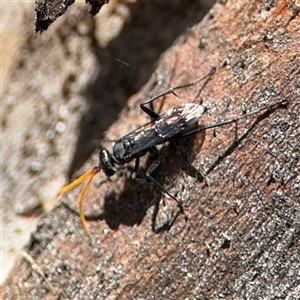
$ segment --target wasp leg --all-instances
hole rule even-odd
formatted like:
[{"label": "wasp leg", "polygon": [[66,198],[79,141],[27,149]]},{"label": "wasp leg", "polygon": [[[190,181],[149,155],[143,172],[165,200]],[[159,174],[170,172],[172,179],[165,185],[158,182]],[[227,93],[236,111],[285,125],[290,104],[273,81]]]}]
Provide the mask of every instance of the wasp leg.
[{"label": "wasp leg", "polygon": [[153,178],[151,174],[157,169],[160,164],[159,155],[159,153],[156,147],[154,147],[149,150],[149,151],[152,157],[155,157],[155,159],[148,169],[146,173],[146,176],[148,180],[149,180],[159,188],[162,192],[166,194],[171,198],[176,201],[181,213],[184,215],[186,221],[188,219],[181,202],[174,196],[169,193],[166,188],[161,185],[158,181]]},{"label": "wasp leg", "polygon": [[133,180],[135,180],[139,181],[139,178],[137,177],[139,169],[139,158],[136,158],[135,162],[135,166],[131,177],[132,177]]},{"label": "wasp leg", "polygon": [[[207,75],[194,82],[183,85],[172,87],[164,91],[157,95],[152,97],[146,101],[140,104],[140,108],[147,114],[150,116],[152,121],[154,121],[160,117],[159,114],[156,113],[153,108],[153,102],[158,99],[169,94],[174,94],[177,98],[178,96],[175,92],[176,90],[185,88],[190,87],[195,85],[203,80],[205,80],[204,84],[198,92],[195,99],[197,98],[209,80],[216,70],[214,66]],[[146,104],[150,104],[150,108],[147,107]]]}]

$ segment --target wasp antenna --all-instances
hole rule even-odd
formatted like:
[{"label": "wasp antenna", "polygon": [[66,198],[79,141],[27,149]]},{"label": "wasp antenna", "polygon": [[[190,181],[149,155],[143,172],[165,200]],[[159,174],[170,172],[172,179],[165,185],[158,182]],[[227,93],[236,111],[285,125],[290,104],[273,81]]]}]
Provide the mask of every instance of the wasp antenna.
[{"label": "wasp antenna", "polygon": [[95,172],[95,168],[93,168],[89,170],[81,176],[69,184],[61,188],[58,192],[56,196],[57,200],[58,199],[65,193],[71,190],[81,183],[83,181],[88,177]]},{"label": "wasp antenna", "polygon": [[83,175],[90,176],[88,180],[85,184],[80,194],[79,205],[79,212],[81,221],[85,231],[90,237],[90,231],[87,224],[83,211],[83,207],[82,206],[84,197],[87,190],[95,175],[99,172],[99,168],[94,168],[92,169]]}]

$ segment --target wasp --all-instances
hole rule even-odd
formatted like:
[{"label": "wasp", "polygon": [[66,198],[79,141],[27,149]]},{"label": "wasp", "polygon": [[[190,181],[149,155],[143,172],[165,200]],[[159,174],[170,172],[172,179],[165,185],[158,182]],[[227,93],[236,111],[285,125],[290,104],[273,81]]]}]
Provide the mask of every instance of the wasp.
[{"label": "wasp", "polygon": [[146,175],[147,179],[155,185],[164,193],[177,202],[178,207],[187,220],[182,204],[177,198],[169,193],[166,188],[159,183],[151,174],[159,167],[159,152],[156,146],[167,142],[171,140],[186,138],[207,129],[213,128],[225,125],[256,114],[264,110],[270,110],[279,105],[285,102],[285,100],[268,106],[263,107],[238,117],[221,122],[209,125],[199,125],[199,121],[201,117],[208,109],[200,104],[192,103],[183,104],[168,110],[164,113],[160,115],[155,112],[153,108],[153,102],[162,97],[172,93],[178,97],[174,91],[191,86],[208,77],[208,75],[195,82],[171,88],[159,94],[140,104],[140,107],[143,112],[150,116],[151,121],[143,126],[136,129],[117,140],[111,150],[106,149],[102,149],[99,154],[99,161],[98,165],[89,170],[73,182],[60,189],[57,197],[72,189],[86,179],[88,179],[83,188],[80,194],[79,203],[79,213],[81,221],[86,232],[90,234],[88,226],[83,212],[82,205],[86,191],[96,174],[102,170],[108,178],[117,172],[117,165],[121,166],[135,160],[135,166],[131,177],[136,180],[139,167],[139,159],[147,153],[150,153],[154,160],[147,170]]}]

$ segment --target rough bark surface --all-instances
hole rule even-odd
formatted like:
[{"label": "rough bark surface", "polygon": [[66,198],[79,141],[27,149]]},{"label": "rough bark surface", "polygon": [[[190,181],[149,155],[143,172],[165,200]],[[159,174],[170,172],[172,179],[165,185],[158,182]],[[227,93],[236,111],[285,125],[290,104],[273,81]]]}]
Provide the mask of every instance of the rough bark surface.
[{"label": "rough bark surface", "polygon": [[[201,122],[209,125],[285,99],[288,105],[241,120],[237,125],[227,125],[186,140],[171,142],[161,148],[161,166],[154,176],[182,201],[189,219],[186,223],[181,214],[170,229],[156,234],[153,227],[162,226],[177,208],[176,203],[162,195],[154,186],[132,181],[130,175],[134,164],[127,165],[108,181],[100,174],[88,192],[84,205],[86,214],[91,215],[88,222],[92,235],[90,239],[84,231],[78,216],[67,207],[76,201],[80,188],[70,192],[54,210],[42,219],[20,259],[2,288],[2,298],[7,299],[226,299],[299,299],[300,293],[300,164],[299,159],[300,121],[300,55],[300,1],[232,1],[219,1],[203,20],[184,33],[160,59],[157,68],[149,81],[138,94],[130,98],[119,117],[107,130],[105,136],[113,140],[148,121],[138,105],[150,95],[166,88],[192,82],[206,75],[213,66],[218,69],[198,95],[201,84],[178,92],[179,98],[167,96],[163,103],[162,112],[181,103],[202,102],[208,109]],[[141,161],[141,177],[151,161],[147,156]],[[81,170],[85,170],[97,163],[96,153]],[[194,171],[198,170],[205,175],[205,180]],[[104,147],[112,147],[106,141]]]},{"label": "rough bark surface", "polygon": [[[41,216],[42,211],[39,207],[48,207],[58,189],[67,182],[76,170],[89,158],[96,148],[95,140],[101,139],[105,130],[114,122],[125,105],[128,98],[139,90],[148,80],[161,53],[171,45],[175,38],[188,27],[198,22],[208,9],[204,2],[176,1],[166,3],[161,1],[113,2],[105,6],[97,16],[91,18],[86,5],[82,3],[76,3],[42,35],[33,35],[34,2],[4,2],[2,6],[3,10],[2,53],[1,70],[3,75],[0,79],[3,88],[1,118],[3,144],[1,144],[2,174],[2,200],[1,212],[3,225],[2,244],[3,262],[1,276],[1,283],[12,266],[15,257],[20,254]],[[110,55],[134,65],[136,70],[109,57]]]}]

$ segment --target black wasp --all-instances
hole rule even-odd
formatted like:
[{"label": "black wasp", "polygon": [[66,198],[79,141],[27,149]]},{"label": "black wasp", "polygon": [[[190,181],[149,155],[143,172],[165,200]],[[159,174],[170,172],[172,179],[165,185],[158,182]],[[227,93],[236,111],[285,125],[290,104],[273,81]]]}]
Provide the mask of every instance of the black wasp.
[{"label": "black wasp", "polygon": [[[62,188],[59,192],[57,197],[59,197],[64,193],[72,189],[84,180],[88,178],[80,194],[79,207],[80,216],[84,229],[89,235],[89,231],[82,208],[82,204],[85,193],[94,176],[101,170],[109,177],[113,175],[117,170],[115,165],[123,165],[135,159],[135,166],[131,178],[136,179],[139,166],[139,158],[149,152],[154,159],[152,163],[146,172],[147,179],[155,184],[159,189],[177,202],[180,212],[184,214],[186,218],[181,202],[173,196],[157,181],[150,175],[159,167],[159,152],[156,146],[171,140],[185,138],[198,133],[206,129],[212,128],[228,124],[258,113],[263,110],[271,109],[277,105],[281,104],[285,101],[281,101],[269,106],[264,107],[238,117],[218,123],[206,126],[199,126],[198,121],[207,109],[204,106],[193,103],[184,104],[170,109],[165,113],[161,115],[157,114],[153,109],[153,102],[159,98],[172,93],[176,96],[175,90],[192,86],[204,79],[210,77],[211,73],[197,81],[192,83],[171,88],[156,96],[140,104],[140,108],[151,117],[151,122],[133,131],[116,141],[111,151],[106,149],[102,149],[99,154],[99,164],[68,185]],[[149,104],[150,107],[145,106]]]}]

